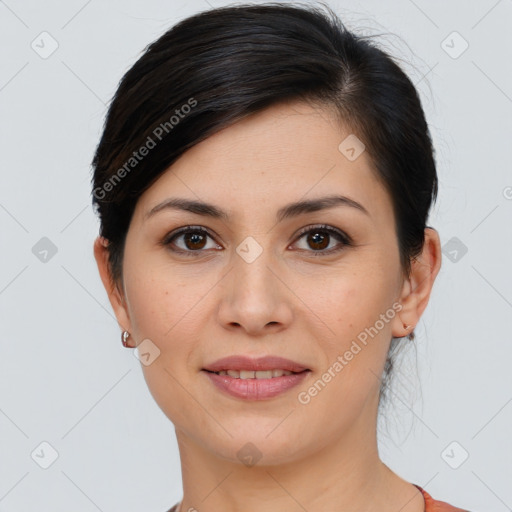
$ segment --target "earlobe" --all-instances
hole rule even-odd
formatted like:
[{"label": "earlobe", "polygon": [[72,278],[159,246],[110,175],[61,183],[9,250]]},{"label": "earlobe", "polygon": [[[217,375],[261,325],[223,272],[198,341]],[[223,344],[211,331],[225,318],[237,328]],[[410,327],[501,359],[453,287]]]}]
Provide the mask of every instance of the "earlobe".
[{"label": "earlobe", "polygon": [[393,337],[403,337],[409,335],[417,324],[420,318],[427,306],[434,282],[440,269],[441,261],[441,250],[439,236],[436,230],[432,228],[425,228],[425,239],[422,251],[418,256],[411,261],[411,270],[409,276],[404,280],[400,300],[402,307],[393,325]]},{"label": "earlobe", "polygon": [[98,268],[101,279],[116,317],[119,325],[122,331],[126,330],[131,332],[131,325],[124,295],[112,278],[112,275],[109,260],[108,241],[104,237],[98,236],[94,243],[94,255]]}]

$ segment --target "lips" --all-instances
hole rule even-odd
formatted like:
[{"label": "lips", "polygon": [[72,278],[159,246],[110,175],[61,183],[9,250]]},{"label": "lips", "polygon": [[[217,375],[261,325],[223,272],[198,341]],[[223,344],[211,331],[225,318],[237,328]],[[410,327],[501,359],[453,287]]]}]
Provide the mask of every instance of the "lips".
[{"label": "lips", "polygon": [[[270,370],[242,370],[238,373],[236,370],[220,370],[219,373],[204,369],[201,373],[219,390],[227,396],[246,401],[255,401],[271,399],[285,394],[305,380],[310,373],[309,369],[293,373],[289,371],[282,375],[268,378],[267,374],[271,372]],[[298,369],[303,367],[301,365],[288,361],[285,364],[281,359],[280,364]],[[273,361],[259,361],[258,364],[268,365],[272,365],[276,364],[275,358]],[[217,362],[215,363],[222,366],[226,364]],[[285,370],[278,370],[278,373],[283,373]],[[254,366],[254,360],[249,362]],[[240,364],[239,358],[236,364]],[[250,374],[256,374],[254,377]],[[231,375],[227,374],[228,371]],[[227,363],[229,365],[233,363]],[[236,375],[240,373],[238,377]]]},{"label": "lips", "polygon": [[278,356],[266,356],[258,358],[251,358],[247,356],[240,355],[236,355],[223,358],[207,365],[203,369],[210,372],[216,372],[232,370],[237,371],[260,371],[283,370],[295,373],[299,373],[309,369],[297,362]]}]

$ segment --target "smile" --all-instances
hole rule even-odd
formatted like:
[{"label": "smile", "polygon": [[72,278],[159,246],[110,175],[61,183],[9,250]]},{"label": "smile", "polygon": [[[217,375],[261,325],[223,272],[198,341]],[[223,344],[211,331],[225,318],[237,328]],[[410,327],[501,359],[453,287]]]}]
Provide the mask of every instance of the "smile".
[{"label": "smile", "polygon": [[311,370],[305,370],[298,372],[280,369],[273,370],[260,370],[256,371],[250,370],[221,370],[217,372],[204,370],[202,372],[214,386],[214,388],[225,394],[238,399],[255,401],[269,399],[285,393],[300,384],[307,376]]},{"label": "smile", "polygon": [[231,377],[239,379],[268,379],[273,378],[280,377],[284,375],[290,375],[295,372],[292,372],[287,370],[279,369],[275,369],[271,370],[254,371],[246,370],[224,370],[217,372],[212,372],[218,375],[228,375]]}]

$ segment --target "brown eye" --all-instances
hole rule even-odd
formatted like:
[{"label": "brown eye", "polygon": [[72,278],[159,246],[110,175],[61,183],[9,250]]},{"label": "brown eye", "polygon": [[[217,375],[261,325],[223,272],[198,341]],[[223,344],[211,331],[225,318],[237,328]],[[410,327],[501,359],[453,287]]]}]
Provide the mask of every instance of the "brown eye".
[{"label": "brown eye", "polygon": [[[313,253],[314,256],[328,255],[338,251],[352,244],[350,237],[341,231],[337,229],[328,226],[322,225],[320,226],[307,228],[301,232],[298,240],[304,239],[308,248],[302,250]],[[326,249],[330,246],[333,239],[339,241],[330,249]]]},{"label": "brown eye", "polygon": [[207,247],[208,242],[208,238],[213,239],[207,231],[201,228],[195,228],[188,226],[168,235],[163,241],[162,244],[166,246],[170,246],[174,252],[183,253],[190,253],[197,252],[199,253],[209,248],[213,248],[220,247],[214,243],[213,246]]},{"label": "brown eye", "polygon": [[321,250],[326,248],[329,244],[329,240],[331,235],[321,231],[316,230],[314,231],[310,231],[307,235],[306,239],[308,244],[312,244],[310,246],[316,250]]},{"label": "brown eye", "polygon": [[184,244],[188,249],[192,250],[203,249],[205,244],[206,238],[207,235],[201,233],[193,232],[188,232],[183,235]]}]

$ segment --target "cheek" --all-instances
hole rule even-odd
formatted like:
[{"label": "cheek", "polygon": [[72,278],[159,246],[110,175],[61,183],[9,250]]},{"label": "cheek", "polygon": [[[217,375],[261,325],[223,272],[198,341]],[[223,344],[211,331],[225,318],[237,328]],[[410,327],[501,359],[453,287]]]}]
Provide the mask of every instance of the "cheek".
[{"label": "cheek", "polygon": [[391,338],[392,322],[397,313],[396,295],[399,267],[380,263],[371,257],[367,261],[359,260],[359,266],[350,266],[350,272],[345,272],[337,279],[331,278],[324,289],[325,293],[315,295],[311,308],[330,328],[328,337],[324,339],[323,348],[326,358],[324,363],[326,368],[332,367],[341,355],[343,369],[340,373],[343,377],[337,381],[339,385],[352,387],[356,380],[361,392],[376,385],[377,381],[376,376],[382,371]]},{"label": "cheek", "polygon": [[206,292],[200,281],[196,279],[191,275],[185,275],[167,263],[161,255],[142,252],[138,253],[133,252],[125,259],[125,286],[130,316],[135,334],[140,338],[151,338],[163,350],[166,339],[172,339],[174,332],[179,331],[185,323],[195,316],[192,312]]},{"label": "cheek", "polygon": [[126,293],[133,332],[133,337],[137,342],[148,339],[158,347],[159,354],[153,363],[142,368],[153,395],[162,387],[167,392],[180,387],[169,374],[183,382],[190,378],[189,372],[197,370],[197,347],[203,342],[208,329],[208,322],[211,322],[211,311],[205,309],[212,305],[207,299],[219,278],[214,272],[204,272],[200,274],[191,266],[179,269],[163,259],[161,255],[132,254],[126,258],[125,273]]},{"label": "cheek", "polygon": [[173,310],[172,305],[177,303],[176,299],[172,290],[170,290],[164,277],[160,275],[158,279],[150,272],[146,272],[145,269],[139,267],[136,278],[132,280],[127,280],[126,288],[129,306],[130,317],[132,322],[135,338],[149,338],[159,345],[165,333],[172,328],[173,323]]},{"label": "cheek", "polygon": [[169,418],[178,423],[186,423],[186,417],[197,417],[197,405],[184,390],[183,386],[190,381],[191,363],[197,342],[204,330],[202,320],[201,299],[206,293],[201,286],[194,287],[192,277],[182,278],[172,269],[166,268],[148,258],[141,258],[137,262],[134,257],[133,262],[127,261],[125,282],[134,337],[137,342],[148,339],[158,348],[158,355],[150,364],[141,366],[148,388],[155,401]]},{"label": "cheek", "polygon": [[[396,272],[390,269],[380,268],[376,266],[366,266],[359,270],[355,270],[337,280],[332,280],[327,292],[317,297],[317,305],[322,314],[330,317],[330,321],[334,322],[336,333],[345,334],[363,330],[372,325],[384,314],[391,309],[396,297]],[[340,339],[348,339],[345,335]]]}]

